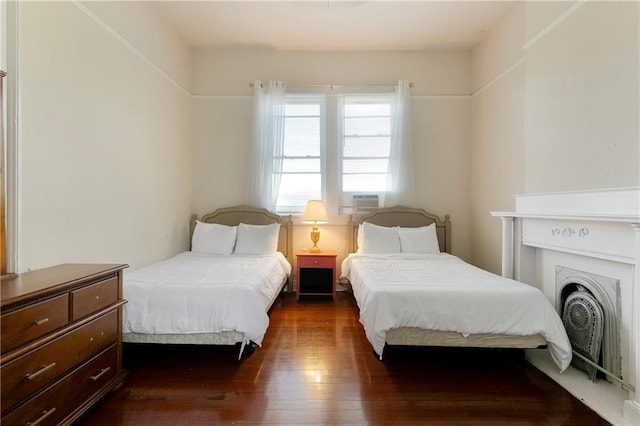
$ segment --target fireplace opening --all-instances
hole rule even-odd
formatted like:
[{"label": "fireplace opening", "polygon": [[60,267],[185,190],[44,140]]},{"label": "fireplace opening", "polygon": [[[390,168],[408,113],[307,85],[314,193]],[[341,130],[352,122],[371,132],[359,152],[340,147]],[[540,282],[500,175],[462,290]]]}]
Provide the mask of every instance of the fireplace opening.
[{"label": "fireplace opening", "polygon": [[[563,304],[562,319],[573,350],[600,366],[603,366],[601,350],[604,324],[604,316],[602,308],[598,302],[588,290],[579,284],[571,283],[564,288],[568,294]],[[595,381],[597,377],[603,377],[602,373],[598,375],[599,371],[593,366],[580,358],[574,357],[573,362],[574,366],[586,372],[591,380]]]},{"label": "fireplace opening", "polygon": [[622,366],[620,352],[620,311],[619,280],[561,266],[556,266],[556,308],[563,322],[574,353],[581,356],[574,356],[572,362],[575,367],[586,372],[589,378],[594,381],[598,378],[608,378],[605,374],[583,359],[588,359],[618,379],[622,379]]}]

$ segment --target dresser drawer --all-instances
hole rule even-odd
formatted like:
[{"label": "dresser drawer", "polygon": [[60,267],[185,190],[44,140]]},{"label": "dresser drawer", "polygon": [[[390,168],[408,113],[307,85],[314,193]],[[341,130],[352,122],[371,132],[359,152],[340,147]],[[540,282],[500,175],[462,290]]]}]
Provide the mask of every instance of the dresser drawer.
[{"label": "dresser drawer", "polygon": [[18,403],[54,381],[90,357],[116,342],[118,325],[117,320],[117,312],[114,311],[93,321],[2,366],[0,372],[1,378],[1,394],[2,414]]},{"label": "dresser drawer", "polygon": [[333,269],[335,266],[335,257],[327,256],[300,256],[297,260],[299,268],[328,268]]},{"label": "dresser drawer", "polygon": [[24,308],[2,315],[0,320],[2,351],[4,353],[65,325],[69,322],[69,298],[67,293]]},{"label": "dresser drawer", "polygon": [[71,292],[72,320],[76,320],[90,314],[114,303],[118,300],[118,281],[117,276]]},{"label": "dresser drawer", "polygon": [[117,350],[115,344],[89,361],[57,383],[26,403],[2,418],[2,423],[8,425],[18,425],[33,424],[41,418],[39,425],[54,425],[61,421],[91,395],[99,390],[115,377],[118,369],[117,360]]}]

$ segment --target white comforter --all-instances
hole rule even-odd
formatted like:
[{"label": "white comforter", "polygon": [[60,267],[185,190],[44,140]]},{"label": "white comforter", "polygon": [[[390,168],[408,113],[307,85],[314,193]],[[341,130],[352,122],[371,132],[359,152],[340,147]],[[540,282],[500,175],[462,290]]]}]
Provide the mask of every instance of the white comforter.
[{"label": "white comforter", "polygon": [[561,320],[549,301],[539,289],[520,282],[504,278],[475,267],[452,255],[442,253],[420,255],[398,254],[371,255],[351,254],[342,262],[342,275],[350,280],[360,311],[360,321],[363,325],[368,339],[377,353],[382,355],[386,332],[392,328],[411,327],[443,331],[456,331],[464,335],[483,333],[522,335],[542,335],[547,341],[550,354],[561,370],[567,369],[572,357],[571,347]]},{"label": "white comforter", "polygon": [[179,334],[208,333],[226,331],[238,331],[257,344],[261,344],[269,323],[267,308],[279,289],[285,277],[291,273],[291,267],[282,253],[260,256],[219,256],[184,252],[167,260],[124,274],[123,296],[128,302],[124,307],[123,333],[164,334]]}]

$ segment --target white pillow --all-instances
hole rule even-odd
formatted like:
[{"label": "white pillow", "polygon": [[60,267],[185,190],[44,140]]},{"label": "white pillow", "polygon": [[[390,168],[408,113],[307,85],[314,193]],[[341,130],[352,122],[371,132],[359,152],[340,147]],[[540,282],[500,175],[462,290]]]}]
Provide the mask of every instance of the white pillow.
[{"label": "white pillow", "polygon": [[400,242],[398,236],[397,229],[394,227],[387,227],[375,225],[364,221],[359,227],[358,236],[358,253],[363,253],[367,254],[376,253],[400,253]]},{"label": "white pillow", "polygon": [[236,240],[236,227],[197,221],[192,238],[192,252],[220,255],[228,255],[232,254]]},{"label": "white pillow", "polygon": [[440,253],[435,224],[433,223],[427,226],[416,228],[398,228],[398,235],[400,240],[401,252],[406,253]]},{"label": "white pillow", "polygon": [[271,254],[277,251],[280,224],[276,223],[267,225],[251,225],[241,223],[238,228],[236,244],[234,254],[246,254],[250,255],[257,254]]}]

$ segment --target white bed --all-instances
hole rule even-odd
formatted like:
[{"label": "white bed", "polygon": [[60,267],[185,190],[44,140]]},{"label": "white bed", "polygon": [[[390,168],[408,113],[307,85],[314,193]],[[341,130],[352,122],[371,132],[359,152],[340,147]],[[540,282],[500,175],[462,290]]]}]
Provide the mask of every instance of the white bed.
[{"label": "white bed", "polygon": [[[291,251],[292,228],[291,222],[265,210],[242,206],[217,210],[198,219],[192,218],[192,251],[184,252],[164,261],[129,272],[124,276],[123,291],[126,301],[123,318],[123,341],[134,343],[240,345],[239,359],[248,343],[261,344],[269,323],[268,312],[288,281],[291,271]],[[206,234],[202,232],[205,227],[232,231],[231,252],[207,252],[198,237],[222,239],[225,234]],[[262,243],[254,238],[256,232],[270,232],[275,250],[252,252]],[[246,230],[241,242],[240,227]],[[240,254],[240,245],[245,242],[245,250]]]},{"label": "white bed", "polygon": [[[360,321],[374,350],[381,358],[385,345],[451,346],[511,348],[534,348],[546,345],[560,370],[564,370],[571,362],[571,347],[561,320],[551,304],[541,291],[534,287],[493,274],[475,267],[446,252],[450,250],[450,223],[422,210],[395,207],[377,210],[350,222],[350,254],[342,263],[342,274],[350,283],[360,311]],[[379,234],[380,244],[370,239],[364,244],[358,234],[362,222],[369,236]],[[398,226],[403,234],[403,238],[398,237],[398,244],[392,238]],[[364,246],[357,253],[358,243]],[[426,243],[433,237],[432,246]]]}]

